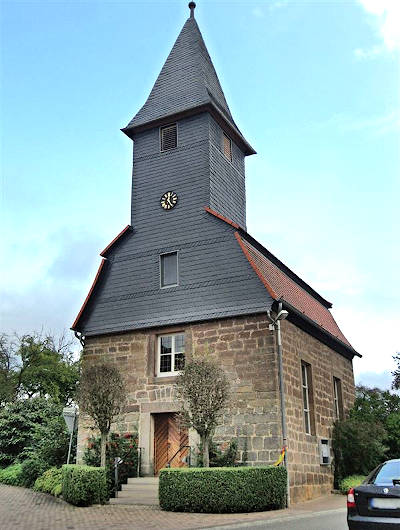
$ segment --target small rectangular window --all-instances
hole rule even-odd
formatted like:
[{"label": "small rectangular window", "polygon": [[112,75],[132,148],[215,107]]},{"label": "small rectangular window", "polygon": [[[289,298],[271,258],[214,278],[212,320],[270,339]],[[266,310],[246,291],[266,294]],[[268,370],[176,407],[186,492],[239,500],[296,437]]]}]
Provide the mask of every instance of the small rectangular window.
[{"label": "small rectangular window", "polygon": [[223,151],[226,158],[230,161],[232,161],[232,143],[230,138],[224,133],[223,134]]},{"label": "small rectangular window", "polygon": [[343,410],[342,397],[341,380],[333,376],[334,401],[334,407],[335,419],[339,420],[343,418]]},{"label": "small rectangular window", "polygon": [[160,135],[161,151],[165,151],[173,149],[177,147],[177,124],[167,126],[160,128]]},{"label": "small rectangular window", "polygon": [[162,288],[174,286],[178,285],[178,255],[176,251],[171,253],[163,254],[160,257],[160,284]]},{"label": "small rectangular window", "polygon": [[159,341],[157,371],[157,376],[170,376],[175,375],[181,371],[184,367],[185,361],[185,337],[183,333],[175,334],[159,336]]},{"label": "small rectangular window", "polygon": [[302,379],[303,410],[304,416],[305,432],[308,434],[314,434],[313,405],[312,401],[311,378],[311,366],[304,362],[301,363]]}]

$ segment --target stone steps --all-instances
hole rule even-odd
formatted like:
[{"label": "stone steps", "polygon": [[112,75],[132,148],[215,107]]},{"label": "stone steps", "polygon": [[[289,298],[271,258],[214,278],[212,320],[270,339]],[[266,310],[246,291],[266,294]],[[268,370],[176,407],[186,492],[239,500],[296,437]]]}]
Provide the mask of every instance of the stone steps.
[{"label": "stone steps", "polygon": [[139,477],[137,478],[129,478],[127,484],[122,485],[122,490],[118,494],[117,498],[110,499],[110,504],[129,505],[159,505],[158,496],[158,485],[159,481],[158,477]]}]

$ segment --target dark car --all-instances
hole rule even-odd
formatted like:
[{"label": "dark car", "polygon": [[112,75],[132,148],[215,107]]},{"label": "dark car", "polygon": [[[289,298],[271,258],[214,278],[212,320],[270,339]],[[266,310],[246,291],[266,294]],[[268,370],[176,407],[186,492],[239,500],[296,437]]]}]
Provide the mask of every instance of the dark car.
[{"label": "dark car", "polygon": [[347,498],[347,514],[348,528],[351,530],[379,530],[383,529],[392,530],[400,530],[400,459],[386,461],[373,470],[360,486],[349,490]]}]

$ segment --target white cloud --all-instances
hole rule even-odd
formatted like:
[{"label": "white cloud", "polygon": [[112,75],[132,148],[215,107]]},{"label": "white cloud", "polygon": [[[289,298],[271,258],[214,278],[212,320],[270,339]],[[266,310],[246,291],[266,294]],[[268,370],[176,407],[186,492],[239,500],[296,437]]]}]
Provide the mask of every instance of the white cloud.
[{"label": "white cloud", "polygon": [[370,49],[357,48],[354,52],[355,56],[359,59],[366,59],[375,57],[386,51],[391,52],[400,51],[400,0],[358,0],[363,9],[370,15],[370,19],[376,33],[383,44],[374,46]]}]

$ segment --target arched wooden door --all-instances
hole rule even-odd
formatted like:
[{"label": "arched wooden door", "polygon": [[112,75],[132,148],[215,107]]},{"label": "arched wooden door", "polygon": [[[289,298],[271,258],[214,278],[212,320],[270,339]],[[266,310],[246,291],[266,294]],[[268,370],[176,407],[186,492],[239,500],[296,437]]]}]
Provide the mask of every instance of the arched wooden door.
[{"label": "arched wooden door", "polygon": [[176,418],[175,413],[163,413],[159,414],[154,414],[154,472],[157,476],[160,470],[166,466],[170,460],[170,467],[183,467],[187,466],[186,460],[189,450],[182,447],[188,445],[188,430],[180,426]]}]

